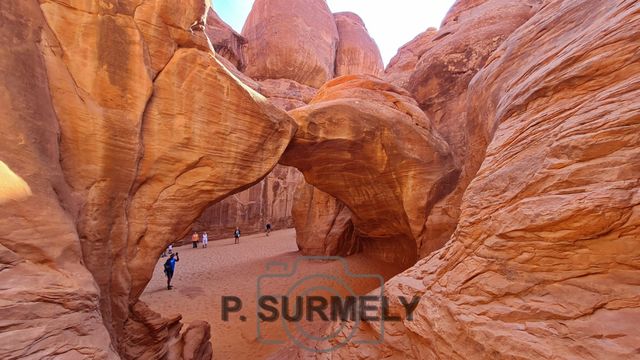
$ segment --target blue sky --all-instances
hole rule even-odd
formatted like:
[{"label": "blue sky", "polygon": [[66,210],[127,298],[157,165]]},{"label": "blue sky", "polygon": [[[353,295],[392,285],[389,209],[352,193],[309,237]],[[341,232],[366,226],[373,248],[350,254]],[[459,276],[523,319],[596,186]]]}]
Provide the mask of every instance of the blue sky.
[{"label": "blue sky", "polygon": [[[371,36],[375,39],[381,51],[385,65],[396,53],[398,48],[409,41],[429,27],[438,27],[449,9],[453,4],[455,0],[396,0],[392,1],[376,0],[327,0],[332,12],[351,11],[363,18]],[[214,8],[221,18],[240,33],[244,22],[253,4],[253,0],[213,0]]]}]

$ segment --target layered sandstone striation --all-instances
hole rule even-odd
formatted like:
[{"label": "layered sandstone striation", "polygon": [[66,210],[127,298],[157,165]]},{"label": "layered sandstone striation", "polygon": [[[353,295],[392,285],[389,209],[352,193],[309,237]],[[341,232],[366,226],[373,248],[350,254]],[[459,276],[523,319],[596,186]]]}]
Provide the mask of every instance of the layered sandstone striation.
[{"label": "layered sandstone striation", "polygon": [[289,78],[302,84],[317,88],[335,76],[335,57],[338,40],[338,31],[332,14],[325,0],[256,0],[243,28],[242,34],[248,41],[246,55],[250,60],[244,73],[257,80]]},{"label": "layered sandstone striation", "polygon": [[335,76],[338,77],[344,75],[357,75],[361,74],[379,76],[384,72],[384,66],[378,46],[369,34],[363,21],[358,15],[350,12],[341,12],[334,15],[339,37],[336,54],[335,66]]},{"label": "layered sandstone striation", "polygon": [[[260,181],[276,164],[296,128],[291,119],[256,92],[241,84],[215,57],[200,26],[207,9],[203,1],[105,1],[99,2],[29,1],[2,3],[0,15],[3,19],[2,39],[13,46],[2,55],[2,84],[7,90],[2,100],[8,112],[3,114],[2,161],[27,183],[34,195],[23,200],[11,200],[1,211],[3,284],[15,284],[2,291],[4,319],[9,319],[0,346],[3,359],[33,356],[114,358],[116,353],[126,358],[190,358],[207,356],[208,332],[199,324],[181,334],[176,331],[176,319],[160,319],[136,300],[150,278],[160,252],[185,231],[207,206]],[[179,354],[169,349],[175,345],[181,348]]]},{"label": "layered sandstone striation", "polygon": [[424,221],[431,207],[447,193],[449,180],[457,175],[448,146],[436,132],[429,120],[405,91],[369,76],[345,76],[333,80],[324,85],[309,105],[289,112],[300,126],[280,163],[297,167],[305,176],[307,182],[332,195],[348,206],[352,212],[354,225],[369,241],[363,244],[363,249],[383,259],[400,263],[415,261],[417,241],[424,231]]},{"label": "layered sandstone striation", "polygon": [[[601,1],[551,0],[542,10],[509,37],[472,81],[469,91],[468,122],[477,126],[470,139],[481,148],[488,143],[485,158],[464,196],[459,226],[447,245],[386,284],[386,292],[392,299],[392,310],[400,308],[398,296],[421,296],[414,319],[387,325],[385,346],[344,347],[334,356],[342,358],[394,356],[413,359],[539,359],[629,359],[637,357],[640,334],[636,326],[640,318],[639,249],[637,245],[640,234],[640,120],[640,65],[636,60],[639,49],[640,5],[634,1],[609,2],[605,7]],[[360,331],[361,341],[373,333]]]}]

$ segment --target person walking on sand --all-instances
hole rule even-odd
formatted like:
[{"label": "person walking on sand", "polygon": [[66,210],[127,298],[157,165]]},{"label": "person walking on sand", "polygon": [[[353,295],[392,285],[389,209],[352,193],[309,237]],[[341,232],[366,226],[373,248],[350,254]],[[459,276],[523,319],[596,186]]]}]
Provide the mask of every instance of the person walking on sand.
[{"label": "person walking on sand", "polygon": [[202,240],[203,248],[207,248],[208,242],[208,235],[206,231],[202,233]]},{"label": "person walking on sand", "polygon": [[198,233],[196,232],[194,232],[192,236],[192,246],[193,248],[197,248],[197,243],[199,239]]},{"label": "person walking on sand", "polygon": [[266,236],[270,236],[269,235],[271,231],[271,226],[270,222],[267,222],[266,227]]},{"label": "person walking on sand", "polygon": [[239,240],[241,233],[239,228],[237,227],[236,227],[234,232],[234,236],[235,240],[234,244],[239,244]]},{"label": "person walking on sand", "polygon": [[175,254],[171,254],[164,264],[164,270],[165,274],[167,277],[167,289],[170,290],[172,289],[171,283],[173,275],[174,275],[175,267],[175,263],[180,260],[177,251]]}]

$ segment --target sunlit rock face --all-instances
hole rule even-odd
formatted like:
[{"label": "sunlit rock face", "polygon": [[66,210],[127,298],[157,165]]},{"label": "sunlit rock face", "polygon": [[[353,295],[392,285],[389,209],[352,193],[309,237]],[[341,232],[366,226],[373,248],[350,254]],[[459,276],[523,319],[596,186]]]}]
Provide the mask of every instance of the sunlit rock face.
[{"label": "sunlit rock face", "polygon": [[[116,358],[116,353],[125,358],[192,358],[207,353],[208,340],[206,327],[194,324],[194,330],[179,334],[179,319],[162,319],[136,301],[150,277],[159,254],[178,235],[186,230],[208,205],[255,183],[272,170],[295,130],[294,122],[260,95],[243,86],[215,59],[202,29],[191,25],[201,23],[207,8],[202,1],[108,1],[94,2],[26,1],[6,3],[0,9],[3,24],[0,35],[6,44],[12,44],[0,58],[3,109],[2,161],[27,183],[34,195],[23,200],[12,200],[0,210],[2,284],[15,284],[2,292],[4,319],[12,319],[0,340],[1,358],[38,356]],[[179,355],[170,347],[179,344]]]},{"label": "sunlit rock face", "polygon": [[[636,325],[640,319],[640,271],[636,265],[640,256],[640,128],[640,64],[636,61],[640,45],[640,5],[634,1],[619,2],[552,0],[524,25],[515,31],[498,49],[470,84],[467,122],[478,127],[469,138],[480,146],[488,145],[483,162],[463,198],[461,220],[449,244],[386,284],[386,293],[392,298],[392,309],[399,309],[398,296],[422,296],[413,320],[389,325],[384,346],[347,346],[332,355],[339,358],[394,357],[416,359],[631,359],[637,357],[640,335]],[[357,340],[371,339],[371,333],[361,327]]]},{"label": "sunlit rock face", "polygon": [[335,76],[364,74],[369,75],[380,76],[384,70],[384,66],[378,46],[369,34],[362,19],[356,14],[349,12],[334,13],[335,22],[338,30],[339,38],[336,55],[336,61]]},{"label": "sunlit rock face", "polygon": [[405,91],[372,77],[360,76],[344,76],[326,83],[309,105],[289,112],[300,127],[280,163],[297,167],[305,176],[306,181],[342,201],[352,211],[354,226],[369,240],[363,243],[363,250],[381,259],[401,263],[410,263],[416,259],[417,240],[424,231],[424,223],[430,208],[450,190],[451,179],[457,175],[448,146],[436,132],[429,120]]},{"label": "sunlit rock face", "polygon": [[338,42],[338,31],[332,14],[325,0],[256,0],[243,28],[242,34],[248,41],[246,55],[249,60],[245,72],[249,76],[257,80],[274,79],[290,79],[302,84],[317,88],[334,77],[336,50]]}]

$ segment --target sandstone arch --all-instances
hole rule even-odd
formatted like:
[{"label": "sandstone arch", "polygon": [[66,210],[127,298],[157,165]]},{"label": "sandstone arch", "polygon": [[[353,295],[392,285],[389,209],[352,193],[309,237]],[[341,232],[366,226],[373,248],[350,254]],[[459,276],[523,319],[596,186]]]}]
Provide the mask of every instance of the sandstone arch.
[{"label": "sandstone arch", "polygon": [[417,249],[425,230],[425,221],[432,206],[451,190],[459,173],[454,164],[448,145],[434,129],[431,123],[407,92],[374,77],[362,75],[336,78],[323,86],[309,105],[289,112],[298,124],[298,130],[280,161],[283,164],[297,167],[305,176],[307,182],[334,196],[348,206],[353,215],[353,223],[364,239],[363,249],[374,256],[409,266],[417,260]]}]

